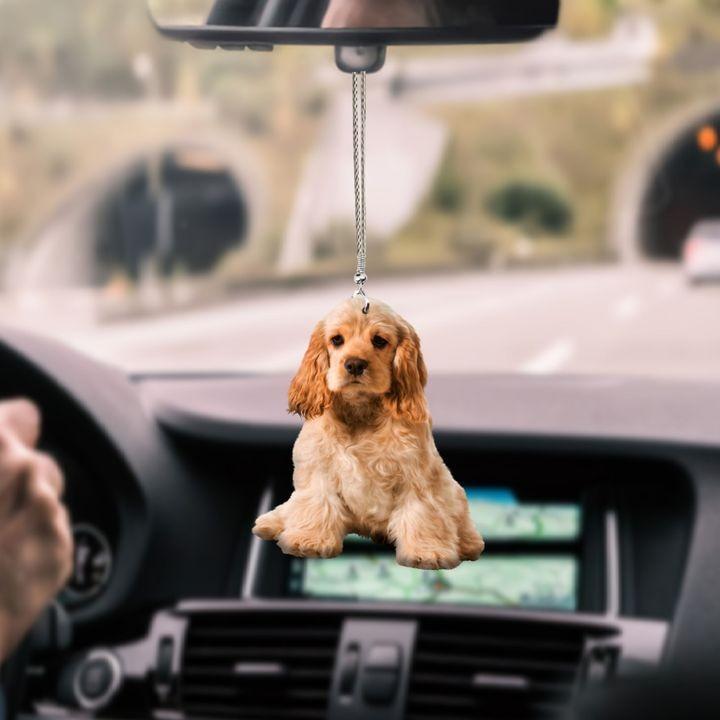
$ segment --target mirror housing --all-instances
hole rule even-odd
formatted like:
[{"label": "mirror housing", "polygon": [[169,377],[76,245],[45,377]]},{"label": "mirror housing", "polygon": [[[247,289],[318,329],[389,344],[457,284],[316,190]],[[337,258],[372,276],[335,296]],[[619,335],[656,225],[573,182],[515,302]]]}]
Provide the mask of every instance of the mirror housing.
[{"label": "mirror housing", "polygon": [[435,44],[481,44],[529,41],[557,25],[560,0],[148,0],[151,16],[158,31],[166,37],[204,48],[269,50],[275,45],[327,45],[339,47],[373,48],[394,45]]}]

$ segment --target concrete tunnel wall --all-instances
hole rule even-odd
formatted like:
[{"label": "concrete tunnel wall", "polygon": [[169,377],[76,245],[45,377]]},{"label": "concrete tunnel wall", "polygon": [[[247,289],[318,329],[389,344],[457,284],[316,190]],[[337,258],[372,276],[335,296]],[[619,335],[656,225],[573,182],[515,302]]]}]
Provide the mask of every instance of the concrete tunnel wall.
[{"label": "concrete tunnel wall", "polygon": [[691,106],[671,115],[645,137],[618,177],[611,214],[610,242],[622,262],[675,261],[680,259],[683,241],[695,221],[709,217],[720,217],[720,167],[719,146],[704,151],[698,146],[697,132],[704,126],[713,127],[720,139],[720,109],[716,101]]},{"label": "concrete tunnel wall", "polygon": [[[161,145],[139,147],[121,159],[109,160],[99,157],[95,170],[88,176],[73,183],[64,194],[53,212],[43,218],[12,257],[1,283],[10,290],[31,290],[55,287],[82,287],[103,283],[117,258],[118,249],[127,238],[109,238],[98,225],[113,219],[112,200],[118,197],[119,189],[137,173],[137,168],[153,157],[161,157],[163,153],[199,149],[214,156],[222,163],[226,186],[233,184],[237,191],[240,216],[237,222],[237,237],[224,237],[225,246],[216,248],[206,257],[196,257],[186,238],[184,250],[197,269],[201,271],[221,258],[225,250],[240,248],[246,253],[256,254],[264,229],[264,179],[255,158],[236,137],[219,130],[212,132],[176,136]],[[180,221],[187,226],[197,220],[192,214],[180,212]],[[211,197],[215,189],[209,187]]]}]

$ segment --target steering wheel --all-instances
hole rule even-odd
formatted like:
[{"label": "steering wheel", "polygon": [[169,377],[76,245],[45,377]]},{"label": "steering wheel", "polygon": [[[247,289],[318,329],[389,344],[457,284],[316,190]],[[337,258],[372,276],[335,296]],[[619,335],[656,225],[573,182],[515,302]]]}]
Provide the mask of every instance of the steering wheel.
[{"label": "steering wheel", "polygon": [[32,632],[23,641],[10,657],[3,663],[2,670],[0,675],[2,679],[1,683],[3,698],[0,702],[4,703],[4,712],[0,712],[0,716],[7,720],[13,720],[17,715],[24,692],[26,680],[26,669],[33,645]]},{"label": "steering wheel", "polygon": [[34,652],[39,651],[47,653],[55,652],[66,648],[71,644],[72,632],[71,622],[63,606],[55,600],[40,616],[33,627],[13,653],[3,664],[0,670],[0,686],[2,693],[0,700],[0,720],[14,720],[18,714],[25,690],[27,666]]}]

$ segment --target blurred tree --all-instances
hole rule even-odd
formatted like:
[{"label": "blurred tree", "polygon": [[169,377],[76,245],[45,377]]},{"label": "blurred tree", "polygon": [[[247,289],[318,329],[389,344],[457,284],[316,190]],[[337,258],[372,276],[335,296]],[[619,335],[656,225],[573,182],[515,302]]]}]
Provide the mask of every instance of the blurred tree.
[{"label": "blurred tree", "polygon": [[487,208],[492,214],[509,223],[518,224],[531,234],[539,233],[556,235],[565,234],[571,226],[573,217],[572,209],[569,203],[556,189],[542,184],[525,181],[513,181],[493,192],[487,200]]}]

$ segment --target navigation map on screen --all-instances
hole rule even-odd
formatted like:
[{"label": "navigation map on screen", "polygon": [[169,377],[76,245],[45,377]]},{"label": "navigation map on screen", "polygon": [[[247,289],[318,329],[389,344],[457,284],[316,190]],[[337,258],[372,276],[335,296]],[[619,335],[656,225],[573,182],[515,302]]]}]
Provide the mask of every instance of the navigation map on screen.
[{"label": "navigation map on screen", "polygon": [[[573,543],[579,538],[581,530],[581,512],[578,504],[527,504],[519,502],[511,489],[468,488],[467,493],[472,517],[488,542],[485,554],[476,562],[467,562],[452,570],[420,570],[398,566],[393,555],[374,548],[371,542],[353,535],[346,538],[346,545],[355,546],[356,551],[331,559],[294,560],[291,567],[290,594],[318,598],[445,603],[457,603],[571,611],[577,609],[579,560],[573,551]],[[492,540],[536,546],[544,541],[568,543],[568,552],[541,553],[493,554]],[[358,546],[367,548],[367,552],[357,552]]]},{"label": "navigation map on screen", "polygon": [[502,488],[494,489],[467,488],[466,492],[472,517],[480,531],[486,539],[519,540],[574,540],[579,537],[581,526],[580,508],[578,504],[538,504],[520,503],[511,490]]},{"label": "navigation map on screen", "polygon": [[452,570],[419,570],[398,566],[393,555],[385,553],[346,555],[330,559],[295,560],[303,596],[322,598],[440,603],[458,603],[543,609],[574,610],[577,604],[577,559],[571,556],[539,557],[535,556],[485,557],[475,563],[464,563]]}]

